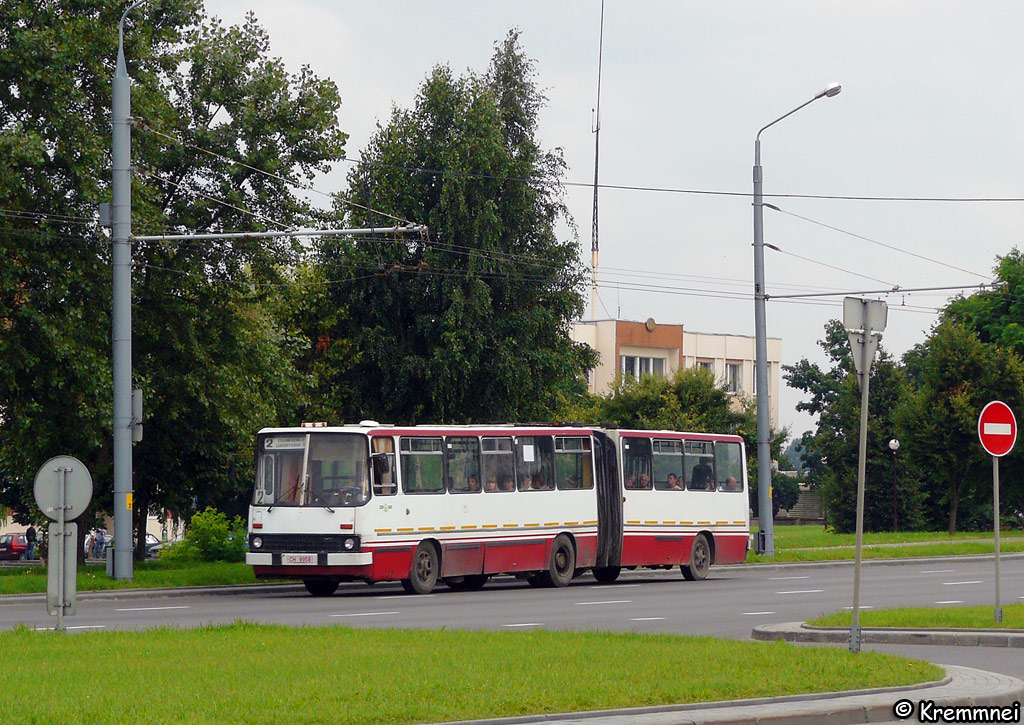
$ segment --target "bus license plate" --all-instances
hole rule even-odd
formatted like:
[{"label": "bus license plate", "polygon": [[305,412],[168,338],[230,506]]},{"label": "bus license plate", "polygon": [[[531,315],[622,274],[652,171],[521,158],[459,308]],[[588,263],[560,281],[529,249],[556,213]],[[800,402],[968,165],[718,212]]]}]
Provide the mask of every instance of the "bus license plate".
[{"label": "bus license plate", "polygon": [[299,565],[317,565],[317,556],[314,554],[282,554],[282,564]]}]

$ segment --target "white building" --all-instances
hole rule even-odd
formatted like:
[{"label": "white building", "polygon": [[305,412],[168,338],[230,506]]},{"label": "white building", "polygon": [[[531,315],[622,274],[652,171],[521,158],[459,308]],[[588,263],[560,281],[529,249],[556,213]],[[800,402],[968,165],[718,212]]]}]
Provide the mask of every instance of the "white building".
[{"label": "white building", "polygon": [[[589,388],[592,393],[606,392],[619,372],[639,378],[642,374],[672,375],[680,368],[702,366],[707,368],[736,395],[755,399],[755,337],[749,336],[684,331],[683,325],[658,324],[652,318],[644,322],[609,319],[577,322],[573,325],[572,336],[575,341],[588,344],[597,351],[600,357],[599,363],[589,376]],[[779,395],[781,383],[781,338],[767,338],[770,424],[777,429],[779,425]]]}]

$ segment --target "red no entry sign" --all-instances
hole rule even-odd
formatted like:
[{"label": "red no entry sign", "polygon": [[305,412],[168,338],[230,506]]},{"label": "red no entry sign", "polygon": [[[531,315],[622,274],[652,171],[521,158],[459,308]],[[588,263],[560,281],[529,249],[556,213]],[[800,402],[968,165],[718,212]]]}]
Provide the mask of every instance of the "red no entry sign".
[{"label": "red no entry sign", "polygon": [[1012,410],[1004,403],[1000,401],[992,401],[984,407],[979,417],[978,426],[979,439],[984,449],[992,456],[1001,457],[1009,453],[1015,444],[1017,433],[1017,424]]}]

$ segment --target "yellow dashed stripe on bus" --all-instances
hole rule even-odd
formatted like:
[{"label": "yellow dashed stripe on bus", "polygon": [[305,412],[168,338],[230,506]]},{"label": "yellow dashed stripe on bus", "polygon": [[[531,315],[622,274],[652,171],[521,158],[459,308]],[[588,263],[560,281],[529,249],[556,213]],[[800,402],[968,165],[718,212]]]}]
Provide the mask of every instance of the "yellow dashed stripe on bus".
[{"label": "yellow dashed stripe on bus", "polygon": [[392,531],[389,527],[385,529],[374,529],[375,534],[376,533],[389,533]]},{"label": "yellow dashed stripe on bus", "polygon": [[451,531],[456,530],[457,526],[441,526],[440,529],[442,531]]},{"label": "yellow dashed stripe on bus", "polygon": [[538,523],[527,523],[523,526],[528,527],[537,527],[541,525]]},{"label": "yellow dashed stripe on bus", "polygon": [[698,525],[710,525],[711,523],[711,521],[697,521]]}]

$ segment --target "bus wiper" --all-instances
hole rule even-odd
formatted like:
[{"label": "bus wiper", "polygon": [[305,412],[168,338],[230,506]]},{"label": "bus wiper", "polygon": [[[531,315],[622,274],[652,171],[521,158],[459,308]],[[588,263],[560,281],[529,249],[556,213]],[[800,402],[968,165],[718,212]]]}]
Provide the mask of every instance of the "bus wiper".
[{"label": "bus wiper", "polygon": [[[297,490],[300,485],[300,481],[296,480],[292,487],[280,498],[285,499],[290,498]],[[267,508],[268,513],[277,505],[276,501]]]},{"label": "bus wiper", "polygon": [[311,495],[322,502],[327,510],[331,513],[334,513],[334,511],[329,505],[327,501],[314,490],[315,489],[310,488],[309,491]]}]

